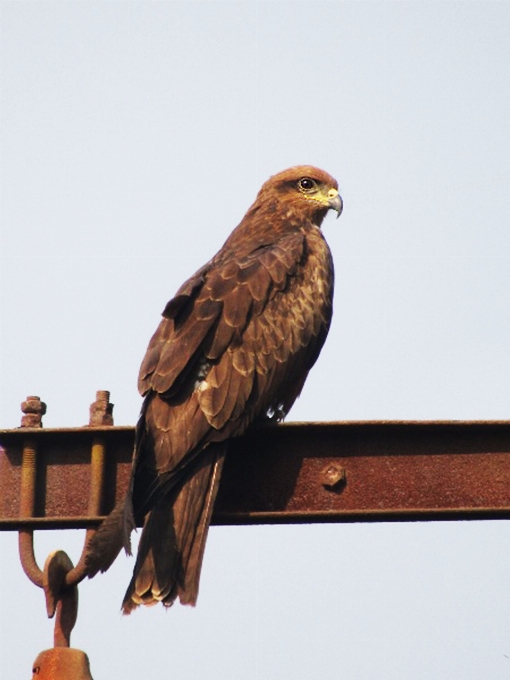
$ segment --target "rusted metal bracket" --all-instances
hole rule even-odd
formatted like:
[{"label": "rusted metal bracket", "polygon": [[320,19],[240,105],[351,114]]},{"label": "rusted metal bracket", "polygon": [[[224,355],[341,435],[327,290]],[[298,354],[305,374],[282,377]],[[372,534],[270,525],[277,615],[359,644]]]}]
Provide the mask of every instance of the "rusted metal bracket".
[{"label": "rusted metal bracket", "polygon": [[[213,519],[214,524],[397,521],[475,519],[510,519],[510,421],[380,422],[308,423],[272,426],[233,441],[225,465]],[[94,426],[85,428],[0,430],[0,530],[96,527],[125,492],[129,478],[134,435],[133,427]],[[31,457],[35,449],[37,453],[37,477],[32,478],[33,512],[20,512],[19,490],[22,482],[23,456]],[[102,505],[101,511],[91,499],[100,497]]]},{"label": "rusted metal bracket", "polygon": [[[238,524],[489,519],[510,519],[510,421],[378,422],[307,423],[270,426],[230,443],[213,518],[214,524]],[[129,480],[134,439],[134,427],[114,427],[108,392],[99,392],[91,407],[89,426],[82,428],[43,429],[41,419],[47,407],[36,397],[30,397],[22,404],[23,416],[21,429],[0,431],[0,530],[18,530],[21,562],[28,577],[45,592],[48,617],[55,617],[54,649],[41,652],[34,665],[34,675],[43,667],[58,669],[51,678],[91,678],[88,660],[83,651],[70,649],[70,635],[77,618],[78,584],[86,575],[83,553],[75,567],[64,551],[52,552],[41,571],[34,556],[33,537],[34,529],[87,528],[86,542],[126,490]]]},{"label": "rusted metal bracket", "polygon": [[[65,551],[59,550],[49,554],[42,571],[38,566],[34,552],[33,529],[29,526],[19,526],[19,551],[22,567],[29,579],[37,586],[44,589],[48,618],[55,617],[54,638],[54,648],[43,652],[38,656],[33,666],[33,676],[42,675],[53,680],[64,678],[91,679],[88,658],[83,651],[70,648],[70,636],[77,619],[78,609],[78,584],[87,574],[85,566],[85,546],[96,528],[88,528],[81,556],[75,568]],[[22,441],[19,495],[19,516],[21,521],[31,520],[37,512],[37,498],[41,467],[38,440],[36,433],[42,430],[42,417],[46,411],[46,405],[37,397],[29,397],[22,404],[23,417],[20,431],[29,432]],[[96,435],[91,441],[88,514],[97,516],[102,513],[106,461],[104,440]],[[114,406],[109,403],[109,392],[99,391],[90,410],[90,425],[113,426],[112,410]]]}]

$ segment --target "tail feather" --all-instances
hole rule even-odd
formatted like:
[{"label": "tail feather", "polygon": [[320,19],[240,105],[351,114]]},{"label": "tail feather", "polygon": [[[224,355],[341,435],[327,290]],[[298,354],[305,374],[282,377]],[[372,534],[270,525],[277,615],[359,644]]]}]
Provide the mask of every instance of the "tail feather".
[{"label": "tail feather", "polygon": [[127,553],[131,555],[131,548],[129,534],[125,529],[125,499],[117,504],[111,513],[107,516],[98,529],[91,537],[88,543],[86,557],[87,575],[91,578],[96,575],[99,571],[104,572],[108,570],[115,560],[122,548],[124,547]]},{"label": "tail feather", "polygon": [[140,541],[133,577],[125,595],[122,608],[125,615],[141,604],[148,605],[160,602],[170,607],[178,596],[182,604],[195,605],[198,596],[199,580],[207,535],[218,487],[226,449],[225,444],[214,444],[204,450],[193,464],[187,477],[178,491],[174,490],[158,500],[147,517]]}]

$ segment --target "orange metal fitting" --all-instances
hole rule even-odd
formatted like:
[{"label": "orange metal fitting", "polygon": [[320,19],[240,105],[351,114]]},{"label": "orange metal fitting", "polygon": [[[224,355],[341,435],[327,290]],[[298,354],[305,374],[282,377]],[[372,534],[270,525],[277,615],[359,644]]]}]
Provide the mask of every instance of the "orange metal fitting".
[{"label": "orange metal fitting", "polygon": [[83,651],[69,648],[53,648],[41,652],[34,661],[32,671],[32,680],[93,680],[90,671],[89,659]]}]

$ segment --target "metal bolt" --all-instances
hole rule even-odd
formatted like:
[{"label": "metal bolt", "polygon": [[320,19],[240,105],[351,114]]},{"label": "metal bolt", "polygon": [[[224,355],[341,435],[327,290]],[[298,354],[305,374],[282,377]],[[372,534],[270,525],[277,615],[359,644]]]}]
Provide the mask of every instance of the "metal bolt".
[{"label": "metal bolt", "polygon": [[96,392],[96,401],[91,404],[90,409],[90,413],[89,426],[113,426],[113,410],[114,404],[110,403],[110,392],[106,390],[101,390]]},{"label": "metal bolt", "polygon": [[28,396],[25,401],[22,402],[21,407],[23,414],[21,421],[21,427],[27,427],[42,428],[42,417],[46,412],[46,404],[40,400],[40,397],[36,396]]},{"label": "metal bolt", "polygon": [[322,484],[327,490],[338,490],[346,481],[346,472],[344,467],[335,463],[330,463],[327,467],[323,469],[320,476]]}]

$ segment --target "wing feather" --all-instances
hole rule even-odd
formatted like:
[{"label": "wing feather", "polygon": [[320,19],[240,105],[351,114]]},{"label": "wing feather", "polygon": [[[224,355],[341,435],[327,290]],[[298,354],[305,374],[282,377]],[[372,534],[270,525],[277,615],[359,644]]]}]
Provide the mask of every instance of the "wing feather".
[{"label": "wing feather", "polygon": [[230,273],[230,266],[229,269],[228,274],[222,269],[212,272],[204,288],[206,293],[212,300],[219,301],[224,299],[226,295],[230,293],[237,285],[236,275]]},{"label": "wing feather", "polygon": [[213,333],[211,344],[210,348],[206,352],[206,357],[211,360],[215,360],[219,359],[230,345],[237,330],[234,326],[228,324],[223,317],[221,317]]},{"label": "wing feather", "polygon": [[[229,388],[226,394],[226,398],[223,408],[215,417],[216,418],[210,420],[212,426],[219,430],[231,419],[234,408],[242,400],[241,396],[243,393],[242,386],[246,378],[236,370],[234,368],[231,373],[231,380]],[[227,356],[223,360],[231,362],[231,358]]]},{"label": "wing feather", "polygon": [[151,387],[151,383],[150,379],[157,367],[162,349],[171,337],[174,331],[174,321],[163,318],[151,339],[139,371],[138,386],[139,391],[142,396],[146,394]]},{"label": "wing feather", "polygon": [[230,415],[230,420],[235,422],[240,418],[246,407],[251,397],[254,385],[255,371],[254,371],[242,377],[244,378],[239,383],[239,390],[236,401]]},{"label": "wing feather", "polygon": [[251,309],[252,303],[249,287],[244,284],[240,284],[224,298],[224,303],[223,318],[226,323],[242,332],[249,319],[249,313]]},{"label": "wing feather", "polygon": [[244,271],[251,275],[246,280],[249,290],[254,301],[259,302],[267,299],[272,281],[269,271],[258,263],[255,265]]},{"label": "wing feather", "polygon": [[203,320],[194,318],[192,324],[187,325],[183,328],[183,332],[179,334],[179,342],[175,342],[172,338],[163,345],[158,358],[157,365],[150,379],[150,387],[155,391],[162,394],[170,390],[174,382],[185,368],[189,361],[193,359],[194,355],[205,338],[211,326],[211,320]]},{"label": "wing feather", "polygon": [[232,353],[232,360],[234,368],[243,376],[246,377],[254,372],[255,364],[255,353],[248,348],[242,346]]},{"label": "wing feather", "polygon": [[169,319],[176,319],[183,310],[196,295],[200,290],[205,280],[205,276],[210,266],[210,262],[201,268],[181,286],[174,297],[167,304],[162,315]]},{"label": "wing feather", "polygon": [[211,424],[218,414],[224,410],[226,400],[231,387],[232,374],[233,370],[232,364],[228,357],[224,357],[209,373],[206,380],[202,383],[198,395],[198,399],[201,410]]}]

